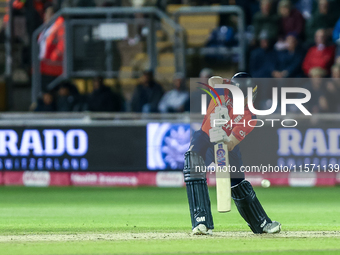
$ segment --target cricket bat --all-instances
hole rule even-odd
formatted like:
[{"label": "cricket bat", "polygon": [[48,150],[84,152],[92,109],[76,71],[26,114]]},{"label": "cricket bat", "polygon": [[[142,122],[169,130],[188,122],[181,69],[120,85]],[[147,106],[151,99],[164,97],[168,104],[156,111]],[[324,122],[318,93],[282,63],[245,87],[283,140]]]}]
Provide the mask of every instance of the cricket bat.
[{"label": "cricket bat", "polygon": [[214,149],[216,168],[216,181],[217,203],[217,209],[219,213],[228,212],[231,210],[231,185],[230,180],[229,163],[228,150],[227,145],[222,142],[215,145]]},{"label": "cricket bat", "polygon": [[[229,163],[228,150],[227,146],[222,142],[214,145],[214,152],[216,167],[216,180],[217,202],[217,209],[219,213],[228,212],[231,210],[231,185],[230,180]],[[223,83],[223,79],[217,76],[213,76],[208,80],[209,86],[215,87],[215,84]],[[224,101],[224,96],[220,96],[221,100]]]}]

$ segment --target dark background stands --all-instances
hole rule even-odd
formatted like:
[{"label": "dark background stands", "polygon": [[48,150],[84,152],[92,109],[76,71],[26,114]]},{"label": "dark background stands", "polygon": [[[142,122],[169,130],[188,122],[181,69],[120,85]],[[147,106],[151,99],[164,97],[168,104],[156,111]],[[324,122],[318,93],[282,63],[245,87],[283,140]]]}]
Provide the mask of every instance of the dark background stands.
[{"label": "dark background stands", "polygon": [[88,104],[88,108],[90,111],[99,112],[118,112],[123,110],[123,107],[124,101],[120,95],[118,93],[114,92],[108,87],[103,84],[103,78],[101,77],[96,77],[94,80],[93,87],[94,89],[92,93],[89,97]]},{"label": "dark background stands", "polygon": [[163,89],[154,79],[152,71],[145,71],[141,78],[141,83],[137,85],[134,91],[131,102],[131,110],[134,112],[158,112],[158,105],[163,95]]}]

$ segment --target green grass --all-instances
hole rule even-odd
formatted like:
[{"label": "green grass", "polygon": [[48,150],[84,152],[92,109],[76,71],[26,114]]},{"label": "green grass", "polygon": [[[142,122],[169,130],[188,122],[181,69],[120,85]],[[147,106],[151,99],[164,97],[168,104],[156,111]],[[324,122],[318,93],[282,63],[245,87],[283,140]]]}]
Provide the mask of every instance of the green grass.
[{"label": "green grass", "polygon": [[[78,187],[52,188],[0,187],[0,235],[79,234],[145,233],[149,232],[186,233],[190,232],[191,228],[185,189],[137,188],[82,188]],[[340,254],[340,241],[339,234],[335,237],[293,237],[254,235],[247,237],[231,237],[227,238],[213,237],[201,237],[186,239],[156,239],[76,241],[12,241],[0,242],[0,254],[146,254],[150,253],[157,254],[187,254],[191,253],[202,254],[221,254],[237,252],[248,254]],[[339,188],[259,188],[255,190],[270,217],[282,223],[284,231],[340,231],[340,217]],[[219,214],[216,210],[216,196],[215,189],[210,189],[212,208],[216,232],[242,231],[249,232],[249,229],[233,205],[232,212],[225,214]]]}]

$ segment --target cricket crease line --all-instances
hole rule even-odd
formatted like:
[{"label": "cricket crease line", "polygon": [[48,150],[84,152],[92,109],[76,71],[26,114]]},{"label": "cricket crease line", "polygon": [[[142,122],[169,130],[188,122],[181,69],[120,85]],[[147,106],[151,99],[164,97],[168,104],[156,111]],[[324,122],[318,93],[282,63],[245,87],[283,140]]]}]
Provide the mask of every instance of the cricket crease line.
[{"label": "cricket crease line", "polygon": [[229,238],[233,239],[238,238],[340,238],[340,231],[292,231],[282,232],[278,234],[268,234],[256,235],[250,232],[242,231],[232,231],[228,232],[215,232],[211,235],[205,236],[194,236],[189,233],[155,233],[151,232],[139,233],[125,233],[103,234],[91,233],[73,234],[49,234],[15,235],[0,235],[0,243],[15,242],[36,242],[45,241],[49,242],[72,241],[103,241],[107,240],[114,241],[141,240],[163,239],[164,240],[182,239],[213,238]]}]

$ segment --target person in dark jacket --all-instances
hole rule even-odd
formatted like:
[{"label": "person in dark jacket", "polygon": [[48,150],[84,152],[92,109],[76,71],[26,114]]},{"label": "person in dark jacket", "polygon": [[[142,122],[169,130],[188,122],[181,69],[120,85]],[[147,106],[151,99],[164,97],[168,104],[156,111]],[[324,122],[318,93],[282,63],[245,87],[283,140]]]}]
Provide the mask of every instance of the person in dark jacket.
[{"label": "person in dark jacket", "polygon": [[337,49],[336,50],[336,56],[340,56],[340,17],[336,24],[333,31],[333,41],[336,45]]},{"label": "person in dark jacket", "polygon": [[283,78],[302,77],[303,73],[301,67],[303,60],[304,56],[303,52],[299,47],[297,38],[295,34],[289,34],[286,38],[285,42],[287,46],[287,50],[278,51],[276,54],[275,63],[274,67],[275,69],[272,73],[272,77],[277,78]]},{"label": "person in dark jacket", "polygon": [[131,110],[134,112],[142,112],[146,113],[153,112],[158,112],[158,105],[163,95],[163,89],[154,79],[152,71],[145,71],[141,78],[141,83],[137,85],[134,91],[131,102]]},{"label": "person in dark jacket", "polygon": [[278,10],[281,17],[280,20],[279,36],[284,39],[287,35],[291,33],[295,33],[299,39],[301,37],[304,31],[305,21],[302,15],[297,9],[293,8],[292,8],[290,0],[280,0]]},{"label": "person in dark jacket", "polygon": [[331,71],[331,79],[327,80],[325,96],[329,106],[329,112],[337,113],[339,111],[340,107],[339,99],[340,91],[340,64],[336,64],[332,66]]},{"label": "person in dark jacket", "polygon": [[313,114],[318,113],[324,113],[329,112],[330,108],[329,107],[329,103],[326,96],[326,85],[325,83],[326,79],[322,79],[328,74],[326,70],[319,67],[315,67],[310,70],[309,75],[309,77],[312,79],[308,79],[308,84],[304,86],[310,91],[311,95],[311,97],[310,101],[306,103],[306,106],[309,111]]},{"label": "person in dark jacket", "polygon": [[[255,49],[251,51],[250,55],[249,64],[249,69],[250,73],[253,78],[270,78],[273,70],[273,66],[275,61],[275,51],[273,50],[272,43],[268,38],[266,33],[262,33],[260,36],[260,47]],[[267,84],[264,80],[262,84],[263,88],[257,95],[258,102],[257,102],[259,109],[265,109],[264,105],[269,97],[270,88],[270,84]]]},{"label": "person in dark jacket", "polygon": [[104,85],[103,79],[104,78],[99,76],[94,79],[93,86],[93,91],[91,95],[89,97],[88,103],[88,107],[89,111],[100,112],[117,112],[122,111],[122,100],[119,94],[118,93],[114,93],[110,88]]},{"label": "person in dark jacket", "polygon": [[295,6],[303,16],[306,20],[310,19],[312,15],[313,11],[314,3],[315,5],[314,0],[295,0]]},{"label": "person in dark jacket", "polygon": [[325,29],[327,35],[330,36],[335,25],[338,17],[336,15],[336,10],[333,10],[330,6],[329,2],[326,0],[318,0],[318,8],[317,10],[308,21],[306,25],[306,34],[307,44],[311,45],[313,44],[314,36],[317,30],[321,29]]},{"label": "person in dark jacket", "polygon": [[78,90],[77,89],[72,83],[68,81],[65,81],[60,84],[57,92],[56,101],[56,105],[57,111],[62,112],[69,112],[74,111],[77,104],[78,104],[79,94]]},{"label": "person in dark jacket", "polygon": [[272,2],[271,0],[261,0],[261,11],[255,14],[254,16],[253,23],[255,35],[255,41],[257,42],[259,38],[261,33],[266,32],[268,35],[268,39],[271,40],[275,41],[277,38],[279,30],[279,17],[277,14],[273,13]]},{"label": "person in dark jacket", "polygon": [[38,100],[36,108],[35,107],[34,111],[39,112],[52,112],[56,111],[56,107],[55,103],[54,98],[51,92],[46,92],[42,95],[41,99]]},{"label": "person in dark jacket", "polygon": [[251,51],[250,55],[249,64],[249,69],[250,73],[253,78],[270,78],[273,70],[273,64],[275,60],[275,53],[273,49],[272,48],[272,42],[268,39],[268,35],[266,33],[262,33],[260,36],[260,47],[255,49]]}]

